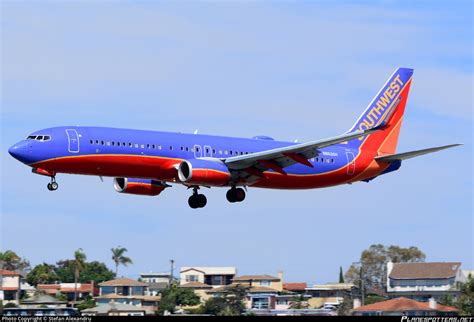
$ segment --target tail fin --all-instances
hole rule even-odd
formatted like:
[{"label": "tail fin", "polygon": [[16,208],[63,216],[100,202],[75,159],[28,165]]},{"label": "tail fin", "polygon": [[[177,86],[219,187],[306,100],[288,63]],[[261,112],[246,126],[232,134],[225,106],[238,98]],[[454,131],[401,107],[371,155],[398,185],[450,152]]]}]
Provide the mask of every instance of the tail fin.
[{"label": "tail fin", "polygon": [[349,133],[361,130],[364,130],[375,127],[382,127],[384,131],[380,131],[361,138],[352,140],[347,144],[352,148],[361,148],[380,152],[386,154],[392,154],[395,152],[404,113],[412,76],[414,69],[404,68],[398,68],[390,77],[359,118],[348,132]]}]

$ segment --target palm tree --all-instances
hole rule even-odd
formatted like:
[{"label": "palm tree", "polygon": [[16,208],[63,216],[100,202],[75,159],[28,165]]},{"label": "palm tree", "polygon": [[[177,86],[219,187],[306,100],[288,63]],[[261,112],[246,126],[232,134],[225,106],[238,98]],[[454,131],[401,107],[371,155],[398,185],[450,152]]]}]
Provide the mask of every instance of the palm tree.
[{"label": "palm tree", "polygon": [[124,256],[124,253],[128,251],[125,247],[118,246],[117,248],[113,248],[111,249],[112,253],[112,259],[115,263],[115,274],[117,278],[118,274],[118,266],[121,265],[127,266],[129,264],[133,264],[132,260],[128,257]]},{"label": "palm tree", "polygon": [[80,270],[82,270],[85,264],[86,259],[86,255],[82,249],[83,248],[80,248],[74,252],[74,269],[75,267],[74,276],[74,305],[76,304],[77,296],[77,284],[79,277]]}]

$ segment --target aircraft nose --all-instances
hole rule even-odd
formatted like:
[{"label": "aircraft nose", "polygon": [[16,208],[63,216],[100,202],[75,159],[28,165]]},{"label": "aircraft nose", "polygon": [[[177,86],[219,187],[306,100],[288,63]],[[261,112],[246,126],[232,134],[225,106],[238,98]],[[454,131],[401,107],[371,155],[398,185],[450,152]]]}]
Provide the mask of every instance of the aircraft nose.
[{"label": "aircraft nose", "polygon": [[21,141],[10,147],[8,151],[11,156],[20,161],[24,163],[28,163],[28,161],[31,156],[31,151],[29,147],[27,142]]}]

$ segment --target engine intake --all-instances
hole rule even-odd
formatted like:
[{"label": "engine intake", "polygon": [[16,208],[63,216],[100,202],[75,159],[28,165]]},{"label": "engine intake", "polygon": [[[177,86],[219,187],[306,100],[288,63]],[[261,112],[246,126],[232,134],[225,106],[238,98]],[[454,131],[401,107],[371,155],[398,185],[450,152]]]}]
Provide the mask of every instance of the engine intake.
[{"label": "engine intake", "polygon": [[159,181],[146,179],[124,178],[114,178],[114,188],[117,192],[122,193],[139,195],[156,196],[160,194],[167,186]]},{"label": "engine intake", "polygon": [[229,182],[231,175],[228,168],[223,162],[217,159],[210,160],[208,159],[192,159],[188,160],[185,160],[180,163],[178,167],[178,177],[181,182],[198,185],[215,186],[224,186]]}]

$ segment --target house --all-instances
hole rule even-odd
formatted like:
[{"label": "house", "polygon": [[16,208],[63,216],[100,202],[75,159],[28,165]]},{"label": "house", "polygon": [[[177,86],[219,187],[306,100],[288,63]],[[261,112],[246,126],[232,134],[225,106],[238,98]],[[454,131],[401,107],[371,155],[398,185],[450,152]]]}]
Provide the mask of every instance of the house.
[{"label": "house", "polygon": [[178,286],[181,288],[186,288],[191,289],[193,290],[195,294],[199,296],[202,303],[203,303],[212,296],[207,292],[212,289],[213,289],[213,287],[209,285],[203,283],[197,282],[191,282]]},{"label": "house", "polygon": [[206,292],[212,296],[224,296],[228,293],[234,288],[238,286],[243,286],[247,288],[246,293],[246,299],[244,302],[246,308],[251,309],[262,310],[275,309],[276,305],[276,299],[278,292],[276,289],[262,286],[256,286],[244,285],[233,283],[233,284],[211,289]]},{"label": "house", "polygon": [[81,316],[145,316],[148,312],[143,308],[128,304],[118,303],[111,301],[111,302],[104,304],[99,305],[95,307],[87,309],[81,311]]},{"label": "house", "polygon": [[97,296],[99,293],[99,289],[95,287],[93,281],[90,283],[77,283],[77,285],[74,283],[69,283],[47,284],[38,284],[36,288],[44,293],[54,296],[58,295],[62,295],[66,297],[68,301],[74,301],[74,293],[77,293],[76,299],[79,301],[84,299],[90,296],[91,297]]},{"label": "house", "polygon": [[425,302],[432,298],[439,302],[443,298],[448,295],[452,296],[455,298],[459,296],[460,292],[457,287],[457,282],[466,282],[466,277],[460,268],[461,262],[438,262],[416,263],[395,263],[389,262],[387,265],[387,295],[391,298],[396,298],[401,296],[412,299]]},{"label": "house", "polygon": [[63,301],[58,299],[53,296],[40,292],[29,298],[21,300],[21,306],[27,308],[40,308],[44,307],[51,308],[57,308],[66,307],[67,303],[67,301]]},{"label": "house", "polygon": [[149,314],[153,314],[158,308],[160,296],[150,295],[148,288],[148,284],[146,283],[127,278],[121,278],[99,283],[99,296],[95,297],[96,303],[100,305],[102,304],[115,303],[127,304],[142,308]]},{"label": "house", "polygon": [[283,291],[283,272],[278,272],[278,278],[270,275],[245,275],[233,278],[232,283],[235,284],[246,285],[251,287],[255,286],[269,288],[275,290],[279,292]]},{"label": "house", "polygon": [[236,274],[236,267],[182,267],[180,273],[180,286],[193,282],[197,282],[205,284],[214,287],[218,287],[231,284],[233,279]]},{"label": "house", "polygon": [[311,295],[312,298],[308,300],[311,308],[318,308],[322,307],[326,305],[332,305],[336,306],[342,303],[346,299],[351,299],[353,295],[357,288],[354,284],[350,283],[330,283],[324,284],[315,285],[306,288],[306,294]]},{"label": "house", "polygon": [[172,278],[170,273],[150,272],[148,273],[141,273],[140,276],[140,280],[148,284],[148,289],[151,295],[156,295],[161,291],[167,288],[169,285]]},{"label": "house", "polygon": [[21,293],[21,281],[22,277],[20,273],[13,271],[8,270],[0,269],[0,300],[3,304],[12,303],[18,305]]},{"label": "house", "polygon": [[307,284],[308,283],[300,282],[298,283],[283,283],[283,291],[291,292],[293,293],[302,294],[306,292]]},{"label": "house", "polygon": [[432,298],[428,302],[420,302],[407,298],[401,297],[385,301],[358,307],[355,307],[352,311],[352,315],[357,316],[457,316],[457,308],[446,306],[439,304]]}]

